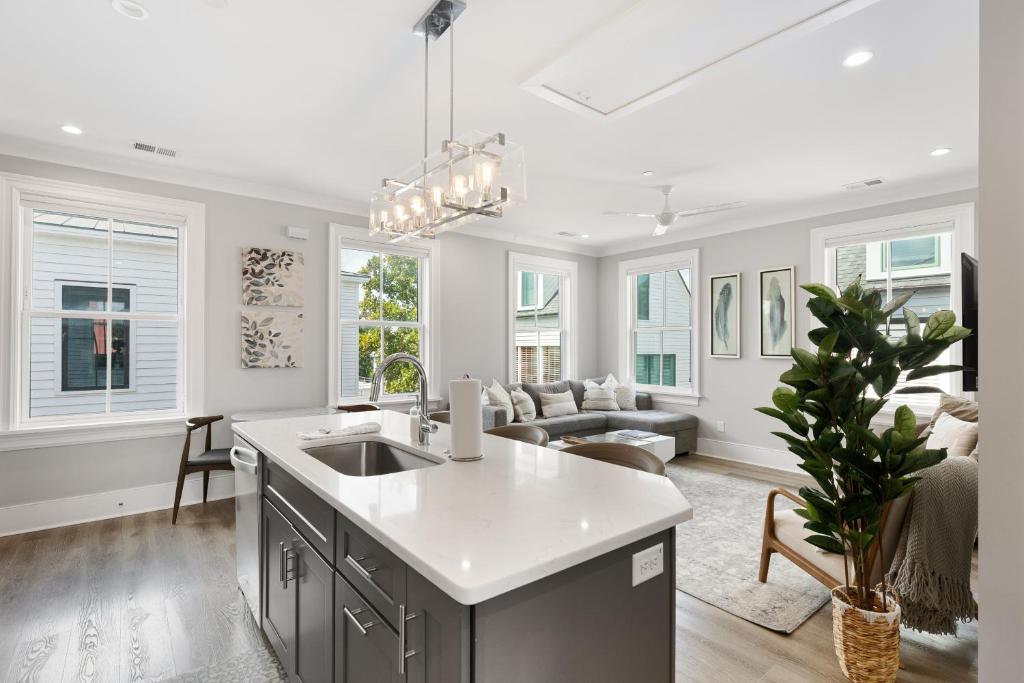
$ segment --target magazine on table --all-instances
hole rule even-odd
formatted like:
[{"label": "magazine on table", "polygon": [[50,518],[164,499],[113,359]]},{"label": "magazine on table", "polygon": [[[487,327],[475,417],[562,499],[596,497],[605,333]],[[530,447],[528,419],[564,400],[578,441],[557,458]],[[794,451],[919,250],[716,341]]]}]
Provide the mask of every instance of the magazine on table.
[{"label": "magazine on table", "polygon": [[619,432],[620,435],[627,438],[636,439],[648,439],[657,436],[657,433],[639,430],[624,430]]}]

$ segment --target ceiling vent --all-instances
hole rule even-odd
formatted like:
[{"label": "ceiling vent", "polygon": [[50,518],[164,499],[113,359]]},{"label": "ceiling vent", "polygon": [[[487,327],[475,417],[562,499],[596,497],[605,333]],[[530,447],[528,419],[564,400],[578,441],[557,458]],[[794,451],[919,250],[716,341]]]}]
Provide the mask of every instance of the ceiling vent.
[{"label": "ceiling vent", "polygon": [[148,143],[136,142],[133,146],[134,150],[148,153],[155,154],[171,158],[175,158],[178,154],[177,151],[169,148],[159,147]]},{"label": "ceiling vent", "polygon": [[567,237],[575,237],[579,236],[575,233],[566,231],[560,231],[556,233],[558,236]]},{"label": "ceiling vent", "polygon": [[862,189],[867,187],[871,187],[883,184],[883,180],[880,178],[869,179],[850,183],[843,185],[844,189],[853,190]]}]

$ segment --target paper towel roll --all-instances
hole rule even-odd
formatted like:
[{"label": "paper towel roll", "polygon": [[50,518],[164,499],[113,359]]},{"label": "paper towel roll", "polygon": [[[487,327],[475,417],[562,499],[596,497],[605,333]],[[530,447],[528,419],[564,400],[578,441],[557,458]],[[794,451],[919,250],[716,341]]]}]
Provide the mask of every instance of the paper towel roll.
[{"label": "paper towel roll", "polygon": [[482,385],[480,380],[466,378],[449,381],[449,392],[451,435],[451,460],[475,460],[482,457],[482,410],[481,401]]}]

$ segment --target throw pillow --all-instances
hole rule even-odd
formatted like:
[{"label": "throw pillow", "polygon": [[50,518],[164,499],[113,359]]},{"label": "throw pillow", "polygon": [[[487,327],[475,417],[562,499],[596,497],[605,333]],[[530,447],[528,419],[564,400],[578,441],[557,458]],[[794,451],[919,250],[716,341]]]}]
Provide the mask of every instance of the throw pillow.
[{"label": "throw pillow", "polygon": [[514,412],[512,399],[508,392],[496,379],[492,379],[492,385],[485,390],[488,396],[488,403],[492,406],[505,408],[507,420],[511,421],[514,416]]},{"label": "throw pillow", "polygon": [[636,401],[636,393],[635,388],[631,385],[623,384],[618,382],[614,375],[609,374],[605,383],[606,385],[610,384],[614,390],[615,399],[620,410],[633,411],[637,410]]},{"label": "throw pillow", "polygon": [[526,392],[519,389],[513,389],[511,392],[511,397],[513,404],[515,422],[528,422],[533,421],[536,417],[536,409],[532,398]]},{"label": "throw pillow", "polygon": [[618,411],[619,407],[615,399],[614,389],[607,386],[600,386],[592,383],[586,388],[582,405],[582,410],[613,411]]},{"label": "throw pillow", "polygon": [[978,403],[968,399],[950,395],[942,394],[939,405],[934,412],[926,429],[924,435],[930,434],[941,415],[945,414],[949,414],[961,420],[969,422],[978,422]]},{"label": "throw pillow", "polygon": [[947,413],[939,417],[926,443],[926,449],[946,448],[948,456],[969,456],[978,444],[978,424],[974,422],[968,422],[957,418]]},{"label": "throw pillow", "polygon": [[541,402],[542,415],[545,417],[554,417],[566,415],[577,414],[578,412],[571,390],[568,390],[563,393],[551,394],[539,394]]}]

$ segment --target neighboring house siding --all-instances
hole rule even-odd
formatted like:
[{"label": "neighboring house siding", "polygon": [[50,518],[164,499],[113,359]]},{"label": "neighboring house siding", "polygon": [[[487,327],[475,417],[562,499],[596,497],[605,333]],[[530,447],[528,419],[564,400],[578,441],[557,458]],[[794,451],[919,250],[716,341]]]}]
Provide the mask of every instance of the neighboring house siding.
[{"label": "neighboring house siding", "polygon": [[[36,308],[59,308],[58,295],[62,284],[94,285],[105,288],[107,275],[106,235],[68,228],[35,229],[33,236],[32,294]],[[177,405],[177,330],[174,322],[131,321],[129,336],[129,389],[113,391],[110,409],[134,411],[172,409]],[[177,261],[176,242],[165,238],[116,234],[114,250],[114,286],[131,289],[134,312],[174,312],[177,298]],[[104,392],[63,392],[61,382],[61,320],[36,318],[31,327],[31,390],[30,411],[32,417],[84,413],[99,413],[105,410]]]},{"label": "neighboring house siding", "polygon": [[[909,277],[904,273],[897,273],[893,280],[894,293],[898,294],[909,290],[916,290],[915,295],[911,302],[911,308],[924,320],[938,309],[949,309],[951,305],[950,296],[951,278],[950,274],[932,275],[921,277]],[[836,262],[837,286],[841,290],[858,277],[866,273],[867,267],[867,245],[854,245],[836,249]],[[887,285],[884,279],[864,279],[864,287],[880,289],[884,294]],[[899,335],[902,330],[894,327],[893,333]],[[896,318],[901,319],[903,314],[897,313]]]},{"label": "neighboring house siding", "polygon": [[636,355],[655,355],[663,353],[667,356],[674,356],[675,360],[676,377],[675,386],[681,386],[690,383],[691,351],[691,333],[687,331],[645,332],[643,328],[671,326],[691,326],[691,293],[679,271],[669,271],[665,273],[654,273],[650,275],[651,281],[649,291],[649,320],[637,320],[638,333],[636,341]]},{"label": "neighboring house siding", "polygon": [[[346,326],[341,329],[341,362],[340,367],[342,396],[355,396],[359,394],[359,330],[357,326]],[[359,302],[361,298],[361,285],[368,280],[368,276],[345,273],[341,273],[341,280],[340,315],[342,319],[354,320],[359,318]]]}]

